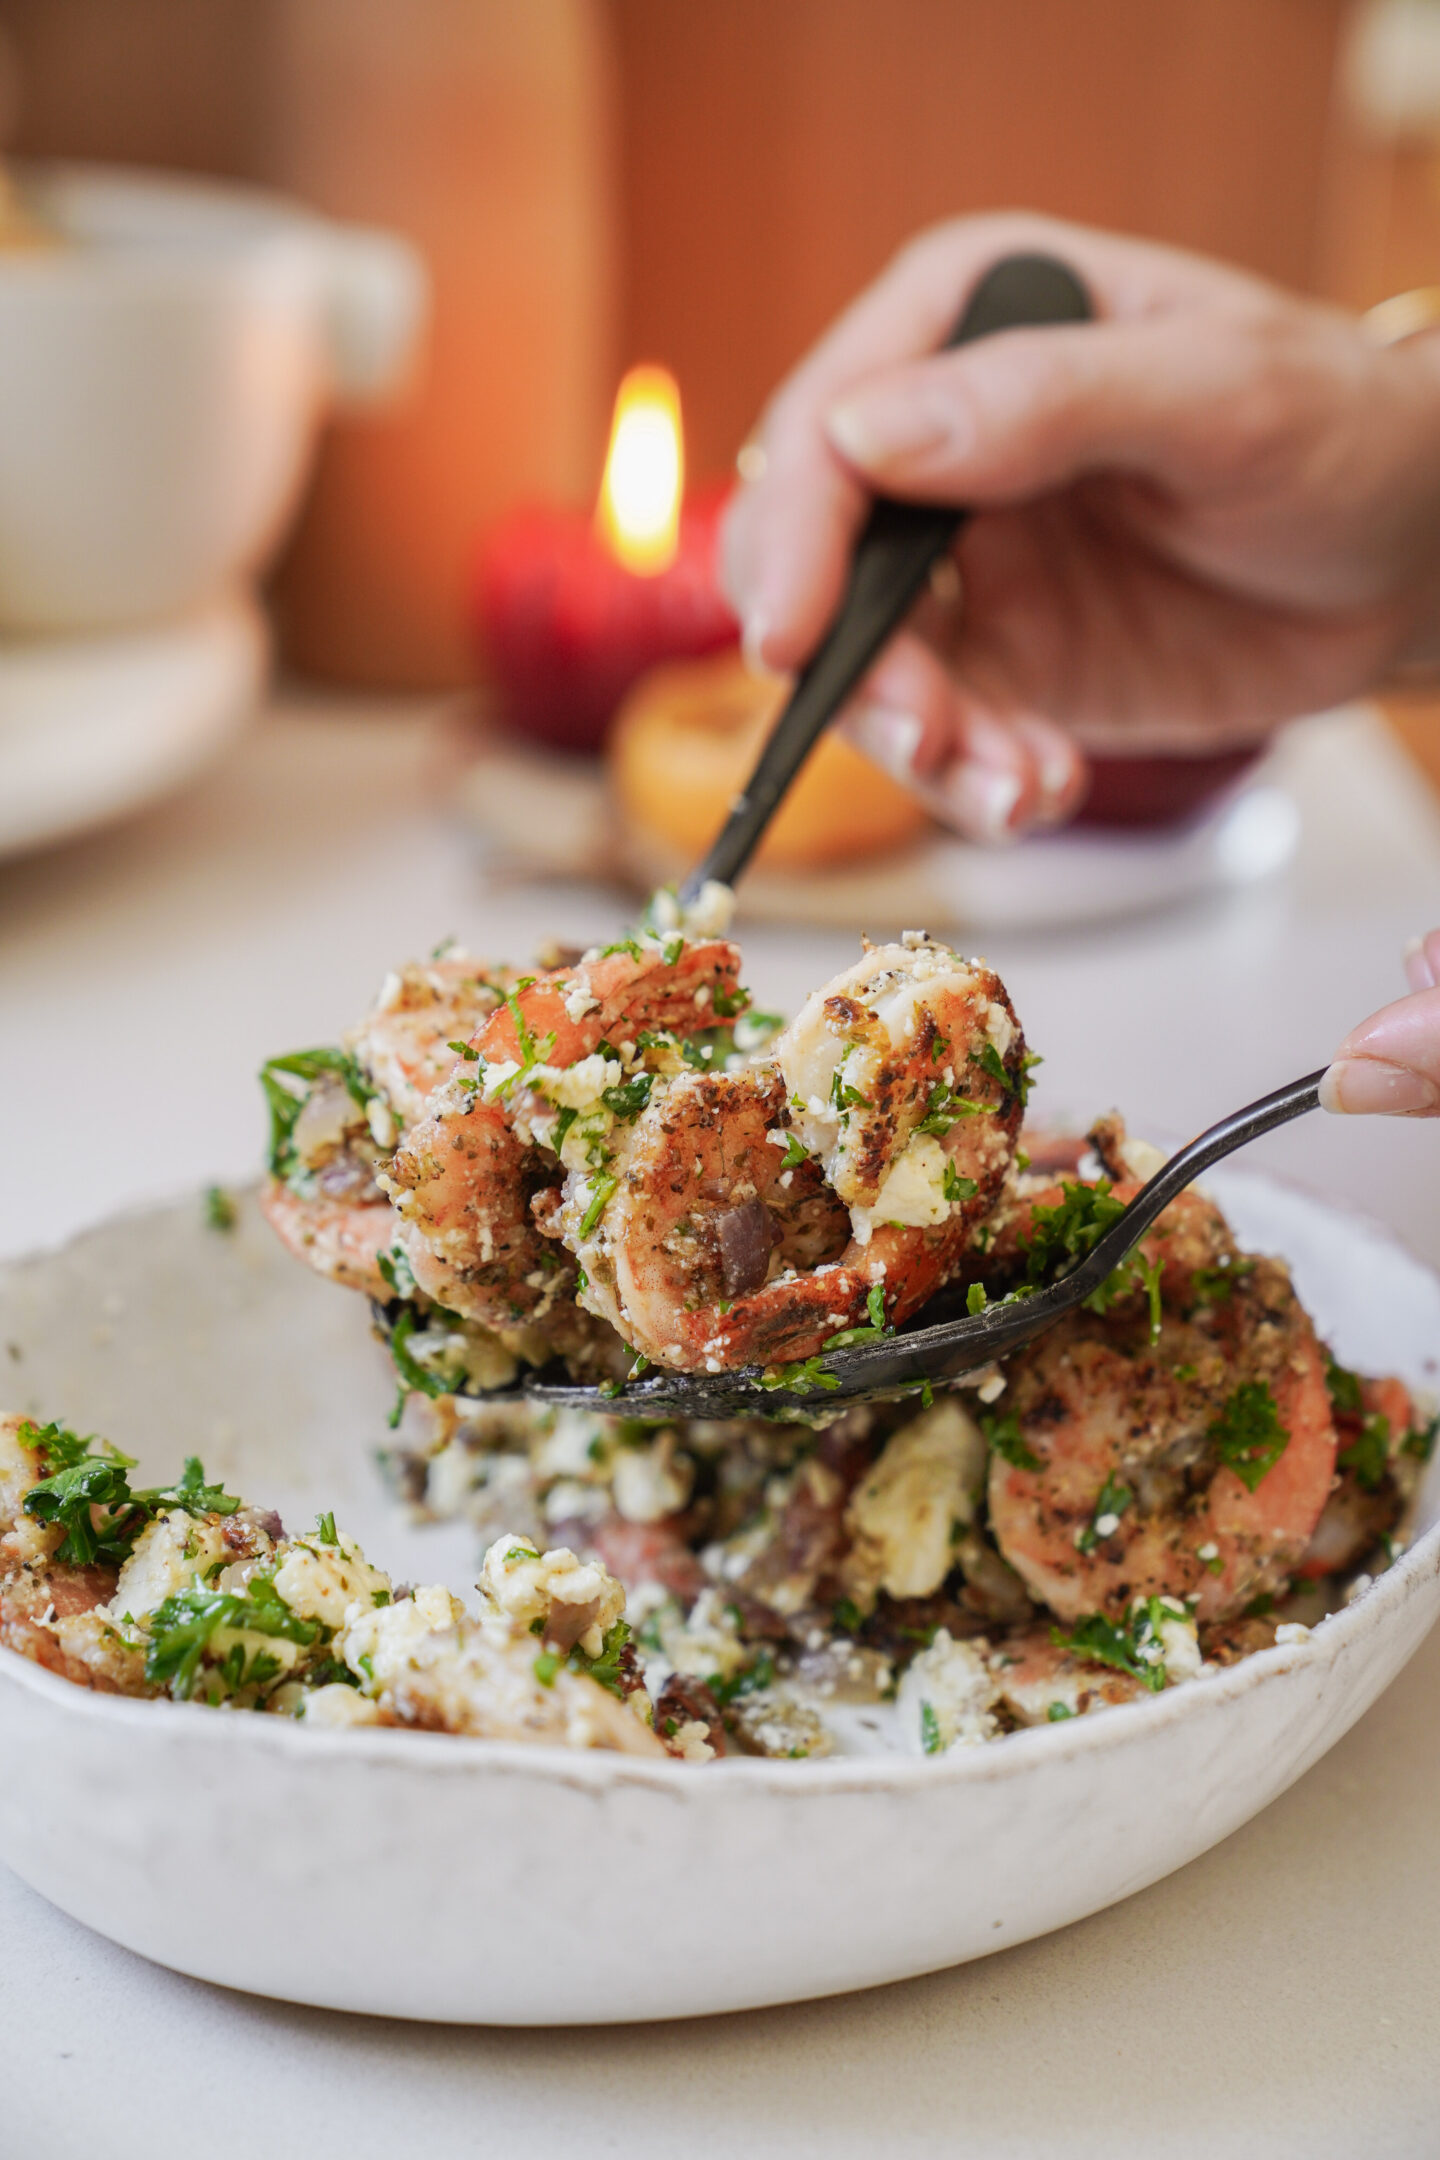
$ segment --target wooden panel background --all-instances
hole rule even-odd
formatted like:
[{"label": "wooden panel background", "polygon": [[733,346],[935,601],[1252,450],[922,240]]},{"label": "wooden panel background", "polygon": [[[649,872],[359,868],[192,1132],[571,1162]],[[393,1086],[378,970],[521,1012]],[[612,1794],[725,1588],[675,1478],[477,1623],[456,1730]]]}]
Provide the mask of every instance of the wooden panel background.
[{"label": "wooden panel background", "polygon": [[730,0],[688,7],[673,0],[610,0],[620,83],[623,357],[664,359],[681,380],[696,470],[728,464],[770,386],[838,309],[917,226],[959,211],[1024,204],[1221,253],[1298,286],[1312,280],[1335,51],[1346,0],[781,0]]}]

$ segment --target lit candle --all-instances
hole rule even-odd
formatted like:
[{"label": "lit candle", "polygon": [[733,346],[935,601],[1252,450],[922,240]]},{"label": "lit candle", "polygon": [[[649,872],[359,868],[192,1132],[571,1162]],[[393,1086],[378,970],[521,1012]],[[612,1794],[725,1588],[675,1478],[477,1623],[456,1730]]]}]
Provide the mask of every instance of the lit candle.
[{"label": "lit candle", "polygon": [[619,388],[599,500],[593,517],[547,505],[520,509],[494,531],[481,557],[477,596],[479,629],[505,721],[517,731],[569,749],[595,749],[630,684],[659,661],[700,656],[736,644],[739,627],[719,588],[715,565],[718,522],[728,489],[685,500],[682,418],[677,387],[665,370],[649,366],[632,369]]}]

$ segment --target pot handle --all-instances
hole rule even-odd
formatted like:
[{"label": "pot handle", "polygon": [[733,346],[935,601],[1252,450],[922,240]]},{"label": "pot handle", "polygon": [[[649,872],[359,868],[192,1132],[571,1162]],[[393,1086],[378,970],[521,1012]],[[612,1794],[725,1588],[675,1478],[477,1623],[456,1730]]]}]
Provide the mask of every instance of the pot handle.
[{"label": "pot handle", "polygon": [[332,396],[338,408],[362,408],[387,402],[402,391],[411,375],[430,313],[430,278],[423,256],[407,239],[379,229],[326,224],[317,237],[324,279],[324,306]]}]

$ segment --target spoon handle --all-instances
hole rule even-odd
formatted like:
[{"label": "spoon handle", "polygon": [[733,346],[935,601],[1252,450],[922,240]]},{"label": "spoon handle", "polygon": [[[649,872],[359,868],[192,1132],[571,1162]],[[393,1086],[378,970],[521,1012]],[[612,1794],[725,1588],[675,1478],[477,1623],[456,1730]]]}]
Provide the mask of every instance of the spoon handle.
[{"label": "spoon handle", "polygon": [[[747,865],[790,784],[821,732],[847,699],[920,594],[935,563],[946,553],[970,513],[950,506],[915,505],[877,497],[857,545],[843,602],[822,642],[801,673],[748,782],[708,854],[682,887],[682,900],[693,900],[708,879],[732,885]],[[1068,266],[1045,255],[1017,255],[1002,259],[982,278],[945,346],[954,347],[1009,328],[1086,321],[1092,312],[1086,290]]]},{"label": "spoon handle", "polygon": [[1217,1122],[1180,1150],[1134,1196],[1121,1219],[1097,1243],[1085,1261],[1064,1278],[1065,1287],[1074,1292],[1076,1302],[1089,1295],[1124,1258],[1175,1197],[1220,1160],[1264,1134],[1319,1106],[1319,1087],[1325,1067],[1279,1089]]}]

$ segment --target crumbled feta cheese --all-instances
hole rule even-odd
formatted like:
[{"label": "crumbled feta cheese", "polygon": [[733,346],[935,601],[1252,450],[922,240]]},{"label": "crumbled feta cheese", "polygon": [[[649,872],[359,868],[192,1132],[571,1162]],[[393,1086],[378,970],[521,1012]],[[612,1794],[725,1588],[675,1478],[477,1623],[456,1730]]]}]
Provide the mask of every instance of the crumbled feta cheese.
[{"label": "crumbled feta cheese", "polygon": [[677,1434],[667,1426],[644,1445],[621,1447],[613,1458],[612,1486],[615,1509],[627,1520],[638,1523],[651,1523],[678,1512],[688,1502],[694,1481],[694,1468],[688,1457],[677,1453]]},{"label": "crumbled feta cheese", "polygon": [[579,1112],[590,1112],[596,1108],[605,1089],[620,1083],[623,1067],[618,1059],[609,1059],[597,1052],[563,1068],[541,1063],[531,1067],[526,1083],[556,1108],[571,1108]]},{"label": "crumbled feta cheese", "polygon": [[355,1540],[342,1534],[338,1545],[323,1544],[314,1538],[292,1540],[281,1547],[281,1560],[273,1575],[274,1587],[291,1611],[301,1618],[317,1620],[333,1630],[341,1627],[351,1606],[389,1602],[393,1590],[389,1576],[369,1565]]},{"label": "crumbled feta cheese", "polygon": [[728,932],[735,910],[735,895],[730,887],[716,880],[706,880],[694,900],[684,906],[671,888],[662,888],[653,894],[646,912],[648,921],[663,935],[679,932],[693,939],[723,938]]},{"label": "crumbled feta cheese", "polygon": [[301,1694],[294,1713],[308,1725],[335,1730],[375,1724],[381,1715],[379,1704],[347,1683],[335,1682]]},{"label": "crumbled feta cheese", "polygon": [[598,1008],[600,1000],[579,987],[572,987],[563,997],[564,1008],[569,1019],[573,1022],[577,1022],[589,1012]]},{"label": "crumbled feta cheese", "polygon": [[1188,1616],[1161,1619],[1158,1631],[1167,1678],[1170,1684],[1177,1685],[1197,1677],[1201,1669],[1202,1661],[1195,1621]]},{"label": "crumbled feta cheese", "polygon": [[943,1184],[948,1158],[938,1138],[929,1134],[915,1134],[891,1165],[871,1207],[852,1206],[851,1217],[857,1244],[868,1245],[876,1223],[896,1223],[917,1228],[942,1223],[950,1216],[951,1204],[944,1195]]},{"label": "crumbled feta cheese", "polygon": [[673,1733],[667,1733],[667,1741],[670,1749],[686,1762],[704,1763],[714,1759],[715,1751],[709,1741],[707,1728],[700,1720],[686,1719],[678,1723]]},{"label": "crumbled feta cheese", "polygon": [[521,1071],[519,1060],[498,1060],[485,1066],[481,1090],[485,1097],[492,1098]]},{"label": "crumbled feta cheese", "polygon": [[530,1631],[537,1620],[542,1625],[533,1631],[566,1650],[578,1645],[590,1658],[601,1655],[605,1634],[625,1612],[625,1590],[599,1562],[583,1562],[566,1547],[538,1553],[529,1539],[502,1535],[486,1551],[478,1587],[493,1608],[522,1633]]},{"label": "crumbled feta cheese", "polygon": [[177,1508],[158,1517],[143,1529],[122,1569],[108,1610],[113,1618],[121,1618],[128,1613],[138,1620],[156,1611],[168,1597],[192,1586],[217,1565],[225,1566],[233,1559],[219,1521],[202,1521]]},{"label": "crumbled feta cheese", "polygon": [[1309,1640],[1311,1631],[1308,1626],[1293,1622],[1285,1622],[1276,1627],[1275,1640],[1277,1645],[1295,1646]]},{"label": "crumbled feta cheese", "polygon": [[413,1596],[382,1607],[353,1609],[333,1644],[333,1653],[357,1674],[366,1693],[376,1695],[392,1685],[413,1659],[420,1645],[433,1635],[455,1626],[464,1614],[464,1606],[440,1585],[419,1588]]},{"label": "crumbled feta cheese", "polygon": [[1147,1182],[1163,1168],[1168,1159],[1164,1151],[1142,1139],[1127,1136],[1120,1148],[1120,1154],[1130,1177],[1142,1183]]},{"label": "crumbled feta cheese", "polygon": [[993,1710],[1001,1692],[983,1654],[985,1646],[954,1640],[943,1627],[937,1632],[931,1644],[914,1659],[901,1680],[896,1699],[902,1733],[918,1753],[938,1754],[958,1745],[974,1745],[994,1738],[999,1729]]},{"label": "crumbled feta cheese", "polygon": [[953,1563],[955,1534],[971,1523],[985,1475],[986,1447],[979,1429],[956,1400],[947,1398],[892,1434],[880,1456],[852,1495],[845,1519],[853,1543],[844,1568],[850,1594],[869,1601],[880,1590],[899,1598],[929,1595],[938,1589]]},{"label": "crumbled feta cheese", "polygon": [[398,1136],[395,1117],[388,1104],[378,1095],[370,1098],[366,1108],[366,1118],[373,1139],[378,1147],[387,1150],[394,1148]]}]

